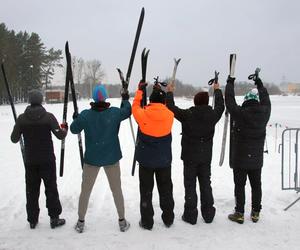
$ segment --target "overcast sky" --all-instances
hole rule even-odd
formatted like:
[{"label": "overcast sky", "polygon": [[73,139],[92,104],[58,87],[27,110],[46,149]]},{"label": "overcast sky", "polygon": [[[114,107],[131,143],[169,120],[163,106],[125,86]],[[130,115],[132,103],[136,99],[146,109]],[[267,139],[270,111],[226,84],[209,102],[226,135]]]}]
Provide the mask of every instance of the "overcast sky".
[{"label": "overcast sky", "polygon": [[[264,81],[280,83],[285,77],[285,81],[300,82],[300,0],[150,0],[146,1],[138,0],[55,0],[48,1],[34,0],[1,0],[0,21],[5,23],[9,29],[38,33],[47,48],[64,49],[64,44],[68,39],[72,55],[88,60],[97,59],[102,62],[106,74],[104,82],[113,83],[119,82],[118,75],[115,68],[119,67],[126,73],[141,7],[145,7],[145,17],[130,84],[134,88],[141,77],[140,55],[144,46],[150,49],[148,64],[147,79],[152,82],[153,77],[158,76],[162,79],[171,75],[173,67],[173,58],[182,58],[177,73],[177,78],[185,83],[189,83],[198,86],[206,85],[208,80],[213,77],[214,70],[220,71],[220,82],[224,84],[229,71],[229,53],[237,53],[236,74],[237,80],[246,80],[248,75],[252,73],[257,66],[261,67],[261,76]],[[64,82],[62,77],[58,74],[56,79]]]}]

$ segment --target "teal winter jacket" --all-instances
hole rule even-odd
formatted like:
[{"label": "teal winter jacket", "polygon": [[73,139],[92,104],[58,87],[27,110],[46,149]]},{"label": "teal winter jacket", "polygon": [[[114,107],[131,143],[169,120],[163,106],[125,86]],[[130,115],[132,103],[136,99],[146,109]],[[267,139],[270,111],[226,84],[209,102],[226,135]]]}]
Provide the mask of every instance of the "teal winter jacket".
[{"label": "teal winter jacket", "polygon": [[123,100],[120,108],[112,107],[98,110],[94,108],[83,110],[71,124],[70,129],[73,134],[77,134],[84,130],[85,136],[85,145],[84,162],[91,165],[98,166],[105,166],[113,164],[120,160],[122,156],[118,135],[120,123],[131,115],[131,105],[128,100]]}]

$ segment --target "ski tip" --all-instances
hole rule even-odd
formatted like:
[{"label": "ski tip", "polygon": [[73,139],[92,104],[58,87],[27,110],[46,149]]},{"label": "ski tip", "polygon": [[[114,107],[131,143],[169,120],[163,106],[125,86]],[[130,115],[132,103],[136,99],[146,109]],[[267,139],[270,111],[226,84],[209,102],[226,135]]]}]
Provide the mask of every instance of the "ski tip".
[{"label": "ski tip", "polygon": [[144,15],[145,9],[145,8],[143,6],[141,11]]}]

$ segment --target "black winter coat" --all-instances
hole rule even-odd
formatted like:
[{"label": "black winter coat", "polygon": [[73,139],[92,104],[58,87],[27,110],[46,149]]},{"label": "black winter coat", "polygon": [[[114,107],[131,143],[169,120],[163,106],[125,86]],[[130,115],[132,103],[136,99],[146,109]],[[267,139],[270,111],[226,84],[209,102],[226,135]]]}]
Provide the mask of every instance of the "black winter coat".
[{"label": "black winter coat", "polygon": [[271,105],[268,92],[261,84],[258,87],[259,98],[260,102],[253,100],[245,101],[241,106],[237,105],[235,98],[234,85],[232,82],[228,82],[225,91],[225,100],[226,106],[233,120],[231,131],[231,151],[230,167],[235,168],[240,168],[249,170],[262,168],[263,164],[263,154],[266,131],[266,126],[270,116],[271,110]]},{"label": "black winter coat", "polygon": [[39,164],[44,162],[53,161],[55,160],[53,145],[51,134],[52,131],[59,140],[65,138],[67,132],[61,129],[56,119],[53,114],[48,112],[40,105],[31,105],[26,108],[25,112],[18,117],[15,125],[11,135],[11,140],[13,143],[17,143],[22,135],[24,139],[25,151],[25,164]]},{"label": "black winter coat", "polygon": [[181,143],[182,147],[181,158],[184,161],[192,161],[198,163],[211,164],[212,154],[213,138],[215,130],[215,125],[221,117],[224,110],[224,101],[221,90],[217,89],[215,92],[215,109],[208,105],[193,106],[188,109],[181,109],[176,106],[175,105],[172,91],[167,93],[167,106],[174,114],[176,119],[181,122],[182,126],[182,138]]}]

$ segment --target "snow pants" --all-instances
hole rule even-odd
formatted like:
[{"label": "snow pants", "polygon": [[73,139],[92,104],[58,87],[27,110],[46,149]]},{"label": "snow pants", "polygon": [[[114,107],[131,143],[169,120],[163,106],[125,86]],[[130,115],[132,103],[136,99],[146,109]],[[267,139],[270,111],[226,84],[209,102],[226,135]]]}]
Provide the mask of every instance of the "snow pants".
[{"label": "snow pants", "polygon": [[[90,196],[92,190],[99,171],[101,167],[89,165],[85,163],[83,167],[82,180],[81,189],[81,193],[79,199],[79,203],[78,214],[79,220],[85,220],[85,216],[87,211],[88,204]],[[103,167],[106,174],[109,184],[114,200],[115,205],[118,213],[119,219],[124,219],[125,210],[124,207],[124,200],[121,187],[121,176],[119,162],[117,162],[114,164]]]},{"label": "snow pants", "polygon": [[155,176],[158,190],[159,194],[159,202],[162,213],[161,217],[164,223],[169,226],[173,223],[174,219],[174,211],[173,186],[171,178],[171,166],[162,168],[150,168],[144,167],[140,165],[139,169],[140,205],[141,223],[147,228],[152,228],[154,221],[153,219],[154,213],[152,202],[152,195],[154,184],[154,174]]},{"label": "snow pants", "polygon": [[198,215],[197,203],[198,197],[197,198],[196,183],[197,179],[198,179],[200,190],[201,212],[203,218],[206,223],[211,223],[215,215],[215,211],[214,202],[211,185],[211,167],[209,163],[198,163],[190,161],[184,161],[184,177],[185,197],[184,212],[183,214],[184,220],[192,224],[196,224]]},{"label": "snow pants", "polygon": [[257,211],[255,212],[260,212],[261,208],[262,191],[261,186],[261,168],[253,170],[247,170],[239,168],[235,168],[233,169],[234,177],[234,181],[235,187],[234,191],[236,203],[236,205],[235,209],[237,212],[244,213],[245,197],[245,188],[247,177],[248,176],[250,183],[251,187],[251,191],[252,197],[251,195],[252,205],[252,210]]},{"label": "snow pants", "polygon": [[46,206],[48,210],[48,214],[52,219],[57,217],[62,213],[62,209],[57,188],[56,177],[56,165],[55,161],[38,164],[25,164],[26,194],[26,201],[27,219],[29,223],[37,223],[38,221],[40,209],[39,207],[39,203],[40,187],[41,181],[42,179],[45,187],[46,202]]}]

